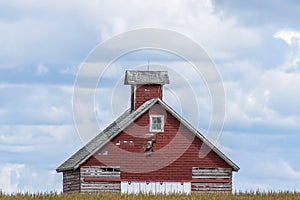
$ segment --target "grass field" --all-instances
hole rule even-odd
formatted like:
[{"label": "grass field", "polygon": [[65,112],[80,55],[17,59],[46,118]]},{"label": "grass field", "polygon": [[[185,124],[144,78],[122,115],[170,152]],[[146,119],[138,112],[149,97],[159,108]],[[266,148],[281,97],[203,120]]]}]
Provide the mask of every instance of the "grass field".
[{"label": "grass field", "polygon": [[108,200],[151,200],[149,199],[167,200],[224,200],[228,199],[233,200],[250,200],[252,199],[257,200],[261,200],[266,199],[264,200],[285,199],[300,199],[300,193],[294,192],[281,192],[277,193],[273,192],[266,193],[254,192],[247,193],[225,194],[208,193],[206,194],[176,195],[175,194],[169,195],[146,195],[142,194],[136,195],[131,195],[111,194],[107,193],[103,194],[54,194],[56,193],[50,194],[20,194],[10,195],[0,194],[0,200],[29,200],[33,199],[40,200],[80,200],[78,199],[95,200],[99,199]]}]

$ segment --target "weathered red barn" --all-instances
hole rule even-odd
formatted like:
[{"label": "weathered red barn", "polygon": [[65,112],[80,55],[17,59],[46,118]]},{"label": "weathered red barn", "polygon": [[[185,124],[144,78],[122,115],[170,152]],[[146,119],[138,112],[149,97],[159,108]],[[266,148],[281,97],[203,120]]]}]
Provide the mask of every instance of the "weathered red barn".
[{"label": "weathered red barn", "polygon": [[90,192],[155,193],[181,193],[202,192],[232,192],[232,172],[240,170],[238,166],[234,163],[162,100],[163,94],[163,85],[169,83],[168,73],[164,71],[126,71],[125,84],[131,86],[131,107],[87,144],[57,168],[57,172],[63,172],[63,192]]}]

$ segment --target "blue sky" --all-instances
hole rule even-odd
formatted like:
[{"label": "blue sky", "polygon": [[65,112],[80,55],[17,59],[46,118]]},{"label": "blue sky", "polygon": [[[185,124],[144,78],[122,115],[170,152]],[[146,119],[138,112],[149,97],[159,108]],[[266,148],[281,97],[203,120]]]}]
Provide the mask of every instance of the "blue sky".
[{"label": "blue sky", "polygon": [[[76,131],[73,120],[72,101],[73,87],[80,64],[98,44],[122,32],[144,27],[165,28],[184,34],[201,45],[214,62],[222,77],[226,95],[226,119],[222,134],[217,144],[220,149],[240,166],[241,170],[234,175],[234,190],[300,190],[300,161],[298,157],[300,150],[300,106],[299,102],[300,96],[300,45],[299,2],[282,0],[269,1],[207,0],[170,1],[166,0],[143,2],[137,0],[127,1],[74,1],[2,0],[0,4],[0,162],[0,190],[6,192],[27,191],[31,192],[44,191],[62,191],[62,175],[55,172],[55,168],[83,145]],[[176,67],[185,64],[175,59],[162,60],[159,55],[145,52],[115,63],[102,81],[96,97],[95,113],[101,129],[111,122],[121,112],[128,107],[129,90],[122,86],[121,79],[125,70],[135,66],[145,66],[149,57],[154,62]],[[204,117],[198,128],[205,132],[210,111],[207,93],[204,88],[197,96],[200,111]],[[187,101],[184,88],[177,87],[176,94],[183,102]],[[167,94],[165,100],[168,104],[176,106],[171,94]],[[202,85],[200,80],[192,81],[194,85]],[[113,101],[104,97],[114,95]],[[113,95],[111,88],[116,89]]]}]

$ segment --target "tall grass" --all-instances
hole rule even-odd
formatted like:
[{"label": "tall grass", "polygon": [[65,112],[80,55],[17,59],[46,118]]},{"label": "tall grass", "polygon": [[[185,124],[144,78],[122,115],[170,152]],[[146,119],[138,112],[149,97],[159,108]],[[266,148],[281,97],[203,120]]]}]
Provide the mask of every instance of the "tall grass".
[{"label": "tall grass", "polygon": [[152,195],[140,194],[136,195],[104,193],[100,194],[81,194],[83,193],[63,194],[51,193],[45,194],[41,193],[37,194],[13,194],[7,195],[0,192],[0,200],[57,200],[55,199],[62,200],[79,200],[83,199],[90,200],[101,200],[99,199],[108,200],[148,200],[152,199],[163,200],[252,200],[250,199],[257,200],[263,200],[286,199],[300,199],[300,193],[294,192],[270,192],[266,193],[258,192],[252,192],[242,193],[237,193],[232,194],[226,193],[207,193],[199,194],[183,195],[179,194],[163,195]]}]

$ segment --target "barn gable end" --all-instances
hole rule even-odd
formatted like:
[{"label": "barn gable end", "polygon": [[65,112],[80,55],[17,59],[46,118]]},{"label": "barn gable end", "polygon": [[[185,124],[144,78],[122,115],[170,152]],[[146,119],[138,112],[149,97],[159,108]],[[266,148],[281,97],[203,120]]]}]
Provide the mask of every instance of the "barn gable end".
[{"label": "barn gable end", "polygon": [[185,193],[210,191],[215,192],[230,192],[232,188],[232,172],[240,170],[238,166],[234,163],[184,119],[162,100],[162,85],[170,83],[166,72],[151,72],[144,71],[136,73],[128,71],[124,83],[132,86],[131,107],[92,140],[57,168],[57,172],[63,172],[64,192],[119,192],[132,193],[145,192],[158,193],[181,192]]},{"label": "barn gable end", "polygon": [[[153,104],[154,109],[146,112],[141,116],[131,125],[112,139],[111,142],[106,145],[91,156],[82,166],[104,166],[108,163],[110,165],[121,165],[121,175],[119,179],[112,178],[111,180],[127,182],[186,182],[191,182],[191,192],[214,191],[224,191],[229,192],[232,188],[232,170],[236,170],[214,151],[210,151],[204,158],[199,158],[199,153],[202,145],[209,147],[198,138],[185,126],[180,127],[180,122],[172,114],[167,111],[159,104]],[[143,151],[143,147],[150,138],[145,138],[143,134],[149,129],[149,116],[154,113],[159,114],[165,113],[166,122],[165,123],[165,129],[163,133],[158,133],[156,139],[156,143],[153,147],[153,152],[149,158]],[[174,141],[174,137],[179,134],[186,139],[187,145],[180,144],[186,147],[183,152],[179,152],[178,158],[175,159],[167,165],[154,171],[148,172],[142,171],[148,169],[147,165],[151,163],[151,167],[162,164],[158,158],[165,159],[163,158],[174,156],[172,151],[162,151],[163,147],[172,149],[176,148],[176,144],[170,145]],[[132,154],[123,155],[121,151],[115,151],[114,146],[120,144],[119,148],[124,150],[141,154],[143,157],[138,158]],[[93,180],[103,181],[102,180],[108,181],[111,179],[104,179],[100,177]],[[132,167],[136,172],[128,172]],[[127,165],[128,162],[135,164],[131,165]],[[142,126],[144,129],[140,130]]]}]

